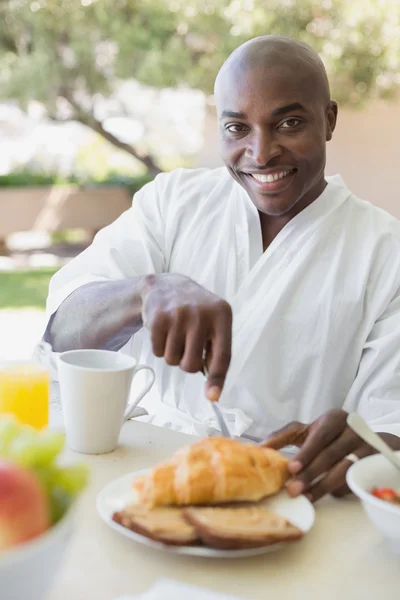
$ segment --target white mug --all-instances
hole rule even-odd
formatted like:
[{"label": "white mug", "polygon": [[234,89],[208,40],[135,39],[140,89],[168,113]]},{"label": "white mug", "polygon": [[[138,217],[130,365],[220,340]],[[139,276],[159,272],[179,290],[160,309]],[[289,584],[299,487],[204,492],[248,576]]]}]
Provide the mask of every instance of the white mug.
[{"label": "white mug", "polygon": [[[113,451],[117,447],[120,432],[124,421],[131,418],[136,407],[154,383],[155,375],[152,368],[144,365],[138,365],[134,358],[125,354],[104,350],[74,350],[61,353],[58,358],[58,373],[61,404],[63,412],[67,444],[73,451],[89,454],[100,454]],[[133,379],[137,372],[145,369],[151,373],[151,379],[142,392],[133,401],[128,401]]]}]

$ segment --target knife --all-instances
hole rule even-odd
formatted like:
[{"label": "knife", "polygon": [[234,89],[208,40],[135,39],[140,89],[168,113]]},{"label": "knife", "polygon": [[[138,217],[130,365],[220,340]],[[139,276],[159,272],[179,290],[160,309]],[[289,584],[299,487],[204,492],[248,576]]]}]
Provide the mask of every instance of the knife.
[{"label": "knife", "polygon": [[[210,402],[217,420],[223,436],[229,438],[233,438],[227,426],[217,401],[211,401],[207,399]],[[203,372],[204,376],[208,379],[208,371],[205,359],[203,359]]]}]

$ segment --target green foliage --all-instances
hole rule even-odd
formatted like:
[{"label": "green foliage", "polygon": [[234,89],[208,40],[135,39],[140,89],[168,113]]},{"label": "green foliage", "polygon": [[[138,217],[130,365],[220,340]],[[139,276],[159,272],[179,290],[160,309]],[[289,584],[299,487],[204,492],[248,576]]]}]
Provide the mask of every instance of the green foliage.
[{"label": "green foliage", "polygon": [[102,186],[106,185],[123,186],[127,187],[131,196],[152,179],[152,175],[146,173],[132,177],[121,175],[117,173],[109,172],[105,177],[96,179],[88,179],[78,178],[75,174],[68,177],[63,177],[56,173],[35,172],[29,170],[21,169],[0,177],[0,189],[3,187],[31,187],[44,185],[77,184],[84,187]]},{"label": "green foliage", "polygon": [[385,94],[397,85],[400,62],[400,2],[396,0],[305,0],[231,0],[3,0],[0,5],[0,49],[1,95],[6,98],[15,97],[25,101],[34,97],[54,109],[57,98],[74,93],[76,99],[82,94],[109,93],[117,79],[133,77],[146,84],[157,87],[187,85],[211,92],[215,75],[223,60],[239,43],[256,35],[274,33],[289,35],[305,40],[321,53],[327,64],[337,94],[351,103],[374,93]]},{"label": "green foliage", "polygon": [[48,292],[49,281],[56,269],[47,269],[39,269],[31,271],[24,271],[0,272],[0,309],[20,309],[33,308],[44,311]]},{"label": "green foliage", "polygon": [[142,187],[153,179],[151,175],[147,173],[133,177],[126,176],[118,174],[109,173],[104,179],[85,183],[89,186],[94,185],[114,185],[123,186],[127,187],[131,196],[132,196]]},{"label": "green foliage", "polygon": [[[95,111],[96,98],[109,95],[122,79],[132,78],[154,87],[190,86],[212,94],[214,78],[223,61],[236,46],[254,36],[268,33],[289,35],[308,42],[320,53],[326,64],[331,79],[334,96],[342,103],[361,105],[370,97],[389,97],[395,93],[400,82],[400,0],[30,0],[1,0],[0,5],[0,97],[16,99],[22,104],[33,98],[45,104],[51,117],[79,120],[106,137]],[[151,156],[146,163],[141,152],[131,148],[131,153],[156,172]],[[108,139],[118,146],[118,140]],[[133,96],[128,102],[136,103]]]},{"label": "green foliage", "polygon": [[72,176],[68,179],[64,178],[57,174],[37,172],[21,169],[22,170],[17,170],[5,175],[0,175],[0,188],[5,187],[24,187],[28,186],[33,187],[38,186],[72,183],[77,183],[76,178]]}]

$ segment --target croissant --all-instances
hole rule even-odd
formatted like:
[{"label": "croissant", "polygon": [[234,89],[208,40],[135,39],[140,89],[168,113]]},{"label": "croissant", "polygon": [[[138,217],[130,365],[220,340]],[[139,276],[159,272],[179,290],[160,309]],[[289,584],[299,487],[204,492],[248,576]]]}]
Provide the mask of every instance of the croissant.
[{"label": "croissant", "polygon": [[149,507],[173,505],[210,505],[230,502],[257,501],[280,490],[289,476],[287,465],[288,460],[273,449],[249,445],[227,438],[207,438],[178,451],[168,460],[153,468],[149,474],[135,480],[133,484],[139,503]]}]

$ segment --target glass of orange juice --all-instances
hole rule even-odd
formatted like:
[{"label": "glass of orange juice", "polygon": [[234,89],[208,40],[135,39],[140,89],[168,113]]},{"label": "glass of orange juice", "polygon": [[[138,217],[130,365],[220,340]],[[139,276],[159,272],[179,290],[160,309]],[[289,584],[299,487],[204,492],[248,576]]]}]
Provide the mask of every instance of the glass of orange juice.
[{"label": "glass of orange juice", "polygon": [[13,413],[21,423],[30,425],[38,429],[48,426],[49,415],[50,375],[48,369],[36,363],[27,361],[25,362],[20,362],[8,362],[0,363],[0,414],[5,413]]}]

